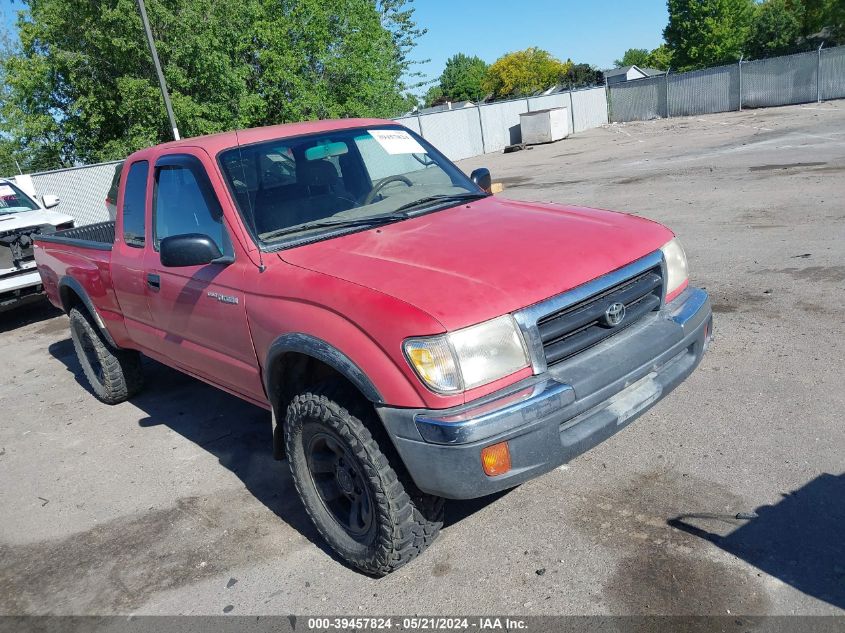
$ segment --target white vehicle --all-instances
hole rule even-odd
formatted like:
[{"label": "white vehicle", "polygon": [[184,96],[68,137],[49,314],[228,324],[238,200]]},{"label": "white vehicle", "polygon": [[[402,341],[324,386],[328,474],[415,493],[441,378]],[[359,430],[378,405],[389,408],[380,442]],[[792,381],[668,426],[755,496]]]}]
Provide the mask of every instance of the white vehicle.
[{"label": "white vehicle", "polygon": [[59,200],[56,196],[43,195],[41,206],[12,182],[0,178],[0,312],[37,299],[43,294],[42,282],[33,257],[32,239],[35,234],[49,233],[74,227],[74,221],[72,217],[56,211],[47,210],[59,205]]}]

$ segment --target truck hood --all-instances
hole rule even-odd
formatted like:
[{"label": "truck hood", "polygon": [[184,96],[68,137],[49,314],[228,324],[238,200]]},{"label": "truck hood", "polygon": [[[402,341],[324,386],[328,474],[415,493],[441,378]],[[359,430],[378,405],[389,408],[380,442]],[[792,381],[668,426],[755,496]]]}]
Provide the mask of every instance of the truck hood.
[{"label": "truck hood", "polygon": [[0,233],[6,232],[23,228],[45,225],[49,225],[56,226],[68,222],[73,221],[73,217],[55,211],[40,209],[4,214],[0,214]]},{"label": "truck hood", "polygon": [[625,265],[658,249],[674,236],[666,227],[645,219],[620,213],[563,205],[528,203],[489,197],[482,200],[380,227],[284,251],[279,256],[289,263],[346,280],[385,293],[413,305],[434,317],[449,331],[502,315],[568,290]]}]

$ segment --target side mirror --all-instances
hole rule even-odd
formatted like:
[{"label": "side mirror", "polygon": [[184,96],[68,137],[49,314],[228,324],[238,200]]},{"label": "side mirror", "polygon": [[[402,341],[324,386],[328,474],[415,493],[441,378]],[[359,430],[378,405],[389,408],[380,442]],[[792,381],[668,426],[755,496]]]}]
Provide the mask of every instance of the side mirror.
[{"label": "side mirror", "polygon": [[195,233],[166,237],[161,240],[159,247],[161,265],[167,267],[180,267],[206,265],[223,258],[219,248],[209,236]]},{"label": "side mirror", "polygon": [[478,168],[473,171],[470,176],[471,180],[487,193],[492,193],[492,181],[490,173],[487,168]]},{"label": "side mirror", "polygon": [[46,194],[42,196],[42,204],[45,209],[53,208],[59,205],[60,200],[56,195]]}]

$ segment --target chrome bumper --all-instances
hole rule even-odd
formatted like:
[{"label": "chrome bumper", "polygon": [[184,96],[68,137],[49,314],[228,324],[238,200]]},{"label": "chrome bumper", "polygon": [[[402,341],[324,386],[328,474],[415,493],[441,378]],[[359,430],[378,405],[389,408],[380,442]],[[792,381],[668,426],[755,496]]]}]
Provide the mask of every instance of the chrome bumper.
[{"label": "chrome bumper", "polygon": [[[415,482],[424,491],[452,498],[476,497],[509,487],[549,470],[588,450],[630,423],[682,382],[697,366],[712,336],[712,312],[706,291],[690,288],[661,310],[598,345],[540,374],[473,403],[447,410],[413,410],[382,407],[377,410]],[[480,468],[480,448],[506,439],[510,444],[513,467],[508,474],[488,478]]]}]

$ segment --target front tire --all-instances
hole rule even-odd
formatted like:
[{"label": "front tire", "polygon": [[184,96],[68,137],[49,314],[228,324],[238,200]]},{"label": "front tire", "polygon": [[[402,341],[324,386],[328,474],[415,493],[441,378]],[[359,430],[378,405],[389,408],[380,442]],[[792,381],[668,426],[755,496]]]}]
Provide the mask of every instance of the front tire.
[{"label": "front tire", "polygon": [[[442,499],[421,493],[409,481],[404,485],[364,421],[373,418],[365,406],[355,407],[356,399],[339,397],[335,388],[302,393],[294,398],[287,409],[285,434],[287,455],[295,485],[309,516],[322,536],[344,560],[365,573],[383,576],[403,566],[422,552],[436,539],[443,522],[444,503]],[[387,438],[381,438],[387,453],[398,459]],[[340,403],[351,402],[354,413]],[[380,427],[373,425],[373,429],[378,435]]]},{"label": "front tire", "polygon": [[112,347],[103,337],[86,312],[76,307],[69,311],[71,336],[78,360],[91,389],[100,400],[108,404],[116,404],[126,400],[139,392],[143,384],[143,377],[139,353],[131,350],[122,350]]}]

